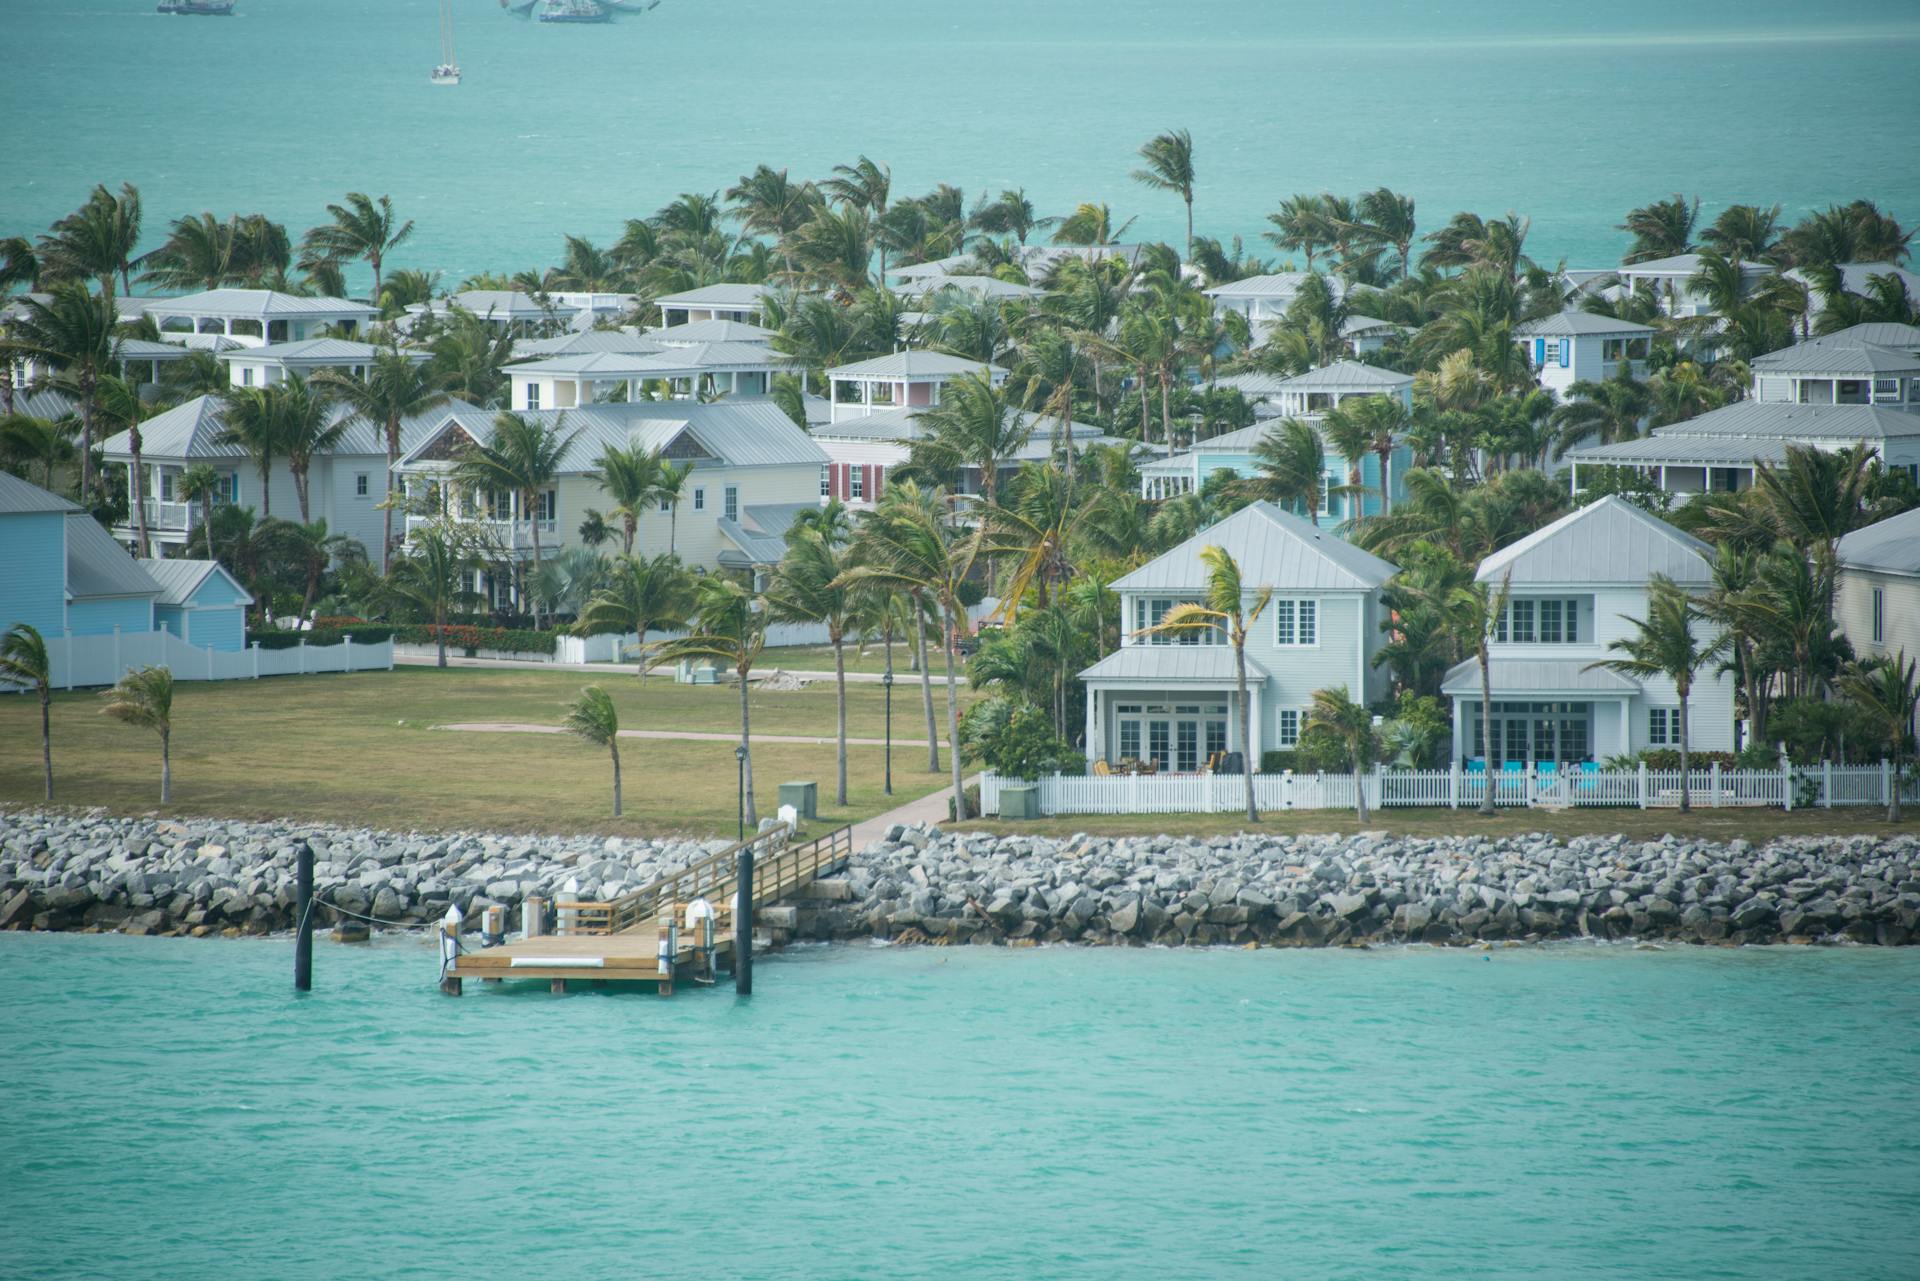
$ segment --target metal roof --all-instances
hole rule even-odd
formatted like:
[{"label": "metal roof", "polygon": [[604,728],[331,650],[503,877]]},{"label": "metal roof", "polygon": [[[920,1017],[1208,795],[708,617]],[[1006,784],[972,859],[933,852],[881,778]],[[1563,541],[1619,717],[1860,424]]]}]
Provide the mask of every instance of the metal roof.
[{"label": "metal roof", "polygon": [[[818,426],[812,429],[815,438],[835,438],[849,440],[872,440],[909,443],[923,438],[927,433],[919,420],[932,406],[909,406],[893,408]],[[1016,411],[1022,425],[1030,433],[1029,446],[1037,443],[1039,457],[1050,453],[1052,438],[1058,426],[1055,416],[1029,411]],[[1105,443],[1111,439],[1096,425],[1070,421],[1067,426],[1071,439],[1080,444]]]},{"label": "metal roof", "polygon": [[763,344],[770,342],[776,331],[745,322],[725,319],[710,319],[669,327],[655,327],[646,331],[645,338],[658,345],[678,347],[706,343],[740,343]]},{"label": "metal roof", "polygon": [[420,309],[438,311],[450,306],[456,306],[484,318],[490,317],[508,320],[569,317],[583,309],[550,296],[541,299],[521,291],[499,290],[465,290],[425,305]]},{"label": "metal roof", "polygon": [[563,355],[507,365],[503,371],[512,376],[555,375],[573,378],[596,377],[609,379],[642,377],[656,366],[646,363],[661,355],[658,351],[640,353],[596,351]]},{"label": "metal roof", "polygon": [[0,515],[66,512],[78,512],[82,510],[77,504],[32,484],[5,471],[0,471]]},{"label": "metal roof", "polygon": [[1525,322],[1516,326],[1512,332],[1519,337],[1541,336],[1646,335],[1654,332],[1652,326],[1578,309],[1563,311],[1552,316]]},{"label": "metal roof", "polygon": [[67,552],[67,594],[72,599],[113,596],[157,596],[160,587],[90,514],[78,513],[67,516],[66,544]]},{"label": "metal roof", "polygon": [[1203,590],[1208,576],[1198,553],[1207,546],[1220,545],[1236,561],[1248,588],[1272,587],[1276,590],[1353,591],[1376,589],[1399,571],[1397,566],[1348,543],[1269,502],[1253,503],[1112,583],[1114,591]]},{"label": "metal roof", "polygon": [[601,352],[634,355],[651,354],[662,350],[664,345],[648,335],[638,335],[621,330],[588,330],[547,338],[516,341],[513,346],[514,359],[524,360]]},{"label": "metal roof", "polygon": [[1834,335],[1814,339],[1755,358],[1749,363],[1752,372],[1769,374],[1900,375],[1920,372],[1920,358],[1907,353]]},{"label": "metal roof", "polygon": [[[1634,274],[1675,276],[1692,276],[1698,272],[1701,255],[1697,253],[1688,253],[1633,263],[1623,263],[1618,273],[1623,276]],[[1772,274],[1773,268],[1765,264],[1748,261],[1740,263],[1743,274],[1752,275]]]},{"label": "metal roof", "polygon": [[1688,421],[1655,430],[1655,435],[1678,434],[1878,441],[1920,435],[1920,414],[1883,405],[1822,405],[1744,400],[1716,409]]},{"label": "metal roof", "polygon": [[988,275],[958,274],[937,277],[928,281],[925,289],[913,291],[931,294],[947,289],[953,289],[985,298],[1024,298],[1038,296],[1042,291],[1032,286],[1007,281]]},{"label": "metal roof", "polygon": [[1566,461],[1597,465],[1741,465],[1764,464],[1776,466],[1784,462],[1789,441],[1781,438],[1762,438],[1701,434],[1658,432],[1651,437],[1577,449],[1565,455]]},{"label": "metal roof", "polygon": [[690,373],[715,370],[759,371],[770,372],[791,367],[794,359],[758,343],[736,342],[707,342],[684,346],[664,345],[662,351],[643,359],[639,376],[663,377],[681,372]]},{"label": "metal roof", "polygon": [[[383,349],[372,344],[328,337],[289,343],[237,348],[220,353],[220,360],[245,362],[328,365],[371,362]],[[414,359],[424,361],[432,354],[423,350],[407,353]]]},{"label": "metal roof", "polygon": [[1218,377],[1214,381],[1217,386],[1239,390],[1245,397],[1254,398],[1276,395],[1288,380],[1286,376],[1263,372],[1249,372]]},{"label": "metal roof", "polygon": [[[171,361],[185,358],[189,349],[183,344],[127,338],[116,339],[114,351],[115,358],[121,359]],[[228,346],[238,346],[229,340]]]},{"label": "metal roof", "polygon": [[179,558],[165,559],[142,558],[137,563],[159,588],[160,594],[155,604],[167,606],[184,606],[190,604],[195,593],[206,579],[217,573],[227,578],[240,593],[243,603],[250,605],[255,601],[239,582],[217,561]]},{"label": "metal roof", "polygon": [[1844,567],[1920,576],[1920,507],[1855,531],[1843,537],[1838,544],[1838,559]]},{"label": "metal roof", "polygon": [[656,298],[655,303],[657,307],[690,308],[756,309],[772,287],[761,284],[722,283]]},{"label": "metal roof", "polygon": [[[1842,291],[1863,296],[1868,292],[1871,278],[1875,276],[1890,275],[1904,283],[1910,297],[1920,297],[1920,273],[1894,263],[1876,262],[1836,264],[1835,269],[1839,274]],[[1790,278],[1810,286],[1814,283],[1812,273],[1805,269],[1796,268],[1784,273]]]},{"label": "metal roof", "polygon": [[757,565],[777,564],[786,553],[786,534],[801,511],[819,511],[819,503],[798,503],[749,506],[743,509],[743,520],[735,521],[720,518],[717,522],[718,528],[741,552],[741,563]]},{"label": "metal roof", "polygon": [[[1489,684],[1496,700],[1517,694],[1530,695],[1561,693],[1640,694],[1644,688],[1630,677],[1606,668],[1588,669],[1586,659],[1517,659],[1494,657],[1489,664]],[[1449,696],[1478,698],[1483,691],[1477,659],[1467,659],[1448,670],[1440,689]]]},{"label": "metal roof", "polygon": [[1829,339],[1841,339],[1901,351],[1920,353],[1920,326],[1893,322],[1863,322],[1824,336]]},{"label": "metal roof", "polygon": [[[1215,298],[1289,298],[1295,295],[1313,273],[1303,272],[1283,272],[1252,276],[1225,283],[1202,291],[1205,296]],[[1344,283],[1334,277],[1325,277],[1335,297],[1341,296],[1344,291]]]},{"label": "metal roof", "polygon": [[1515,584],[1644,584],[1657,573],[1679,582],[1696,583],[1711,581],[1712,548],[1617,496],[1609,495],[1573,512],[1483,559],[1475,577],[1481,582],[1496,582],[1509,573]]},{"label": "metal roof", "polygon": [[[831,460],[770,398],[732,397],[712,403],[682,400],[596,404],[577,408],[520,411],[519,415],[552,425],[563,420],[562,431],[577,437],[561,467],[564,474],[583,474],[594,470],[594,462],[608,447],[653,449],[664,448],[685,434],[723,466],[823,465]],[[401,456],[402,467],[413,461],[410,455],[436,438],[453,423],[478,443],[490,443],[498,411],[458,405],[430,417],[431,427]]]},{"label": "metal roof", "polygon": [[1412,375],[1351,360],[1340,360],[1326,366],[1283,380],[1279,385],[1283,390],[1334,389],[1353,387],[1393,388],[1409,387],[1415,382]]},{"label": "metal roof", "polygon": [[[141,423],[143,457],[151,459],[245,459],[249,456],[241,446],[218,440],[224,428],[222,399],[203,394]],[[341,438],[324,456],[384,456],[386,452],[385,425],[351,417]],[[401,421],[401,449],[403,454],[424,441],[429,433],[443,420],[440,410]],[[116,461],[132,458],[128,432],[120,432],[101,444],[102,453]],[[335,422],[350,415],[346,406],[335,405]]]},{"label": "metal roof", "polygon": [[828,378],[865,380],[953,378],[960,375],[981,373],[1004,374],[1007,370],[992,364],[933,351],[913,349],[901,351],[826,370]]},{"label": "metal roof", "polygon": [[[1079,679],[1092,682],[1115,681],[1166,683],[1170,685],[1237,686],[1238,677],[1232,647],[1224,645],[1128,644],[1079,673]],[[1246,668],[1249,682],[1265,682],[1270,676],[1252,657],[1247,657]]]},{"label": "metal roof", "polygon": [[1356,314],[1350,314],[1342,323],[1340,331],[1343,336],[1352,337],[1373,332],[1377,330],[1387,330],[1397,332],[1411,332],[1411,327],[1374,317]]},{"label": "metal roof", "polygon": [[341,317],[357,319],[377,317],[379,310],[364,303],[332,297],[303,296],[262,289],[221,288],[175,298],[154,298],[146,300],[146,314],[157,317],[194,316],[262,318]]}]

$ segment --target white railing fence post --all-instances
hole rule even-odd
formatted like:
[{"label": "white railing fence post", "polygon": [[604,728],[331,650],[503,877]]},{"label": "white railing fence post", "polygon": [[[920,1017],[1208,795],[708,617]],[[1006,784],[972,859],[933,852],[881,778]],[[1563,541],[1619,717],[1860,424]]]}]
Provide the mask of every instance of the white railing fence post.
[{"label": "white railing fence post", "polygon": [[69,629],[63,632],[65,663],[65,687],[69,692],[74,688],[73,637]]},{"label": "white railing fence post", "polygon": [[1794,805],[1794,783],[1790,759],[1783,750],[1779,759],[1779,770],[1782,782],[1783,809],[1790,813]]},{"label": "white railing fence post", "polygon": [[307,645],[304,635],[297,642],[299,673],[304,675],[308,673],[307,658]]},{"label": "white railing fence post", "polygon": [[1450,809],[1457,809],[1459,804],[1459,796],[1461,777],[1461,769],[1459,759],[1455,758],[1451,761],[1448,780],[1448,805]]},{"label": "white railing fence post", "polygon": [[252,668],[252,678],[257,680],[260,676],[260,653],[261,647],[259,641],[255,641],[250,644]]},{"label": "white railing fence post", "polygon": [[1832,769],[1831,758],[1826,758],[1822,762],[1821,807],[1830,809],[1833,804]]},{"label": "white railing fence post", "polygon": [[1637,793],[1638,807],[1644,811],[1648,806],[1647,766],[1644,759],[1638,763],[1637,776]]},{"label": "white railing fence post", "polygon": [[1721,765],[1717,759],[1710,763],[1710,807],[1715,809],[1722,807],[1722,788]]},{"label": "white railing fence post", "polygon": [[343,654],[343,672],[349,672],[355,670],[353,664],[353,639],[350,633],[343,636],[344,649]]},{"label": "white railing fence post", "polygon": [[1889,806],[1892,802],[1892,789],[1894,784],[1892,779],[1890,761],[1884,757],[1880,763],[1880,804]]}]

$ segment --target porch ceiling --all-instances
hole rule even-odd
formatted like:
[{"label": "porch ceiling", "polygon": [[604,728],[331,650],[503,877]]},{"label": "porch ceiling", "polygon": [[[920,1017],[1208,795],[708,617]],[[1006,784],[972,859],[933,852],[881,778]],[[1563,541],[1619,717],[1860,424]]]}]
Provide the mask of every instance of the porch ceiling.
[{"label": "porch ceiling", "polygon": [[[1586,659],[1526,659],[1494,658],[1489,666],[1493,697],[1557,695],[1590,696],[1594,695],[1631,696],[1644,692],[1639,683],[1624,675],[1605,668],[1588,669]],[[1482,688],[1477,660],[1468,659],[1448,670],[1440,689],[1449,696],[1478,698]]]}]

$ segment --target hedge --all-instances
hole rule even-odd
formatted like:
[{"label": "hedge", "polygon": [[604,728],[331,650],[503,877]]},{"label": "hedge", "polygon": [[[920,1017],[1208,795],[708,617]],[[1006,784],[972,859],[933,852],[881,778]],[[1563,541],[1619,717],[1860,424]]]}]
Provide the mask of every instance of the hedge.
[{"label": "hedge", "polygon": [[249,645],[256,644],[263,650],[293,649],[304,641],[310,647],[326,647],[341,644],[350,636],[355,644],[376,644],[395,637],[401,629],[381,624],[356,623],[344,626],[318,626],[310,630],[248,630],[247,637]]},{"label": "hedge", "polygon": [[443,631],[448,648],[464,650],[470,656],[479,649],[498,652],[552,655],[556,650],[557,634],[552,632],[448,624],[443,629],[431,624],[401,625],[390,630],[397,643],[436,647]]}]

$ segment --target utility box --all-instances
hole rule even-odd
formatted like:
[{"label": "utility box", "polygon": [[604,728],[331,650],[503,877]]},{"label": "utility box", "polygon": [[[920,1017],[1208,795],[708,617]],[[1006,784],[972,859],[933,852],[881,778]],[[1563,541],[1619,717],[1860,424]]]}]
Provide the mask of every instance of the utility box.
[{"label": "utility box", "polygon": [[809,820],[818,819],[817,804],[818,784],[811,781],[796,781],[781,783],[778,790],[779,807],[791,806],[801,819]]},{"label": "utility box", "polygon": [[1038,784],[1003,784],[999,791],[1001,819],[1037,819],[1041,817]]}]

